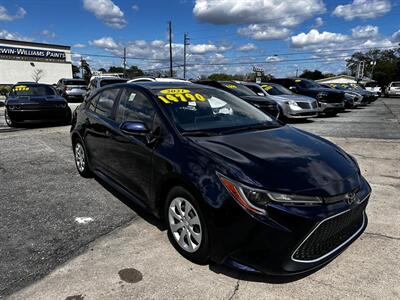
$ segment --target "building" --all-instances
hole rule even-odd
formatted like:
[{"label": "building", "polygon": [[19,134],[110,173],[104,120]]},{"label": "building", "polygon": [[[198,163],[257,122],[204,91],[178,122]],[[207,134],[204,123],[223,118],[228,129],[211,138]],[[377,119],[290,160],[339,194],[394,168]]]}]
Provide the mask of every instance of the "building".
[{"label": "building", "polygon": [[315,81],[322,84],[332,84],[330,83],[339,84],[355,84],[359,83],[365,85],[366,83],[375,82],[372,79],[365,77],[361,80],[358,83],[355,77],[347,75],[337,75],[339,76],[335,76],[322,79],[318,80]]},{"label": "building", "polygon": [[60,78],[72,78],[71,47],[69,46],[58,45],[30,42],[11,40],[0,39],[0,85],[9,85],[21,81],[36,81],[42,83],[52,84],[57,83]]}]

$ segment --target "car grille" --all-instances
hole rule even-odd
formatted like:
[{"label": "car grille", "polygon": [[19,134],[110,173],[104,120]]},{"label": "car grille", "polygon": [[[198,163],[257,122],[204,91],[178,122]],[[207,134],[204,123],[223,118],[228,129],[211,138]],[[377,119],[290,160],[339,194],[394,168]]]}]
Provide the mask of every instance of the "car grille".
[{"label": "car grille", "polygon": [[325,98],[324,102],[331,103],[339,103],[343,101],[344,99],[344,95],[340,93],[329,93],[327,97],[328,98]]},{"label": "car grille", "polygon": [[295,261],[310,262],[322,259],[330,254],[337,248],[343,245],[364,226],[364,205],[360,205],[360,206],[347,212],[325,220],[321,222],[303,242],[300,246],[294,253],[292,257]]},{"label": "car grille", "polygon": [[307,102],[297,102],[298,106],[304,109],[309,109],[311,108],[309,103]]}]

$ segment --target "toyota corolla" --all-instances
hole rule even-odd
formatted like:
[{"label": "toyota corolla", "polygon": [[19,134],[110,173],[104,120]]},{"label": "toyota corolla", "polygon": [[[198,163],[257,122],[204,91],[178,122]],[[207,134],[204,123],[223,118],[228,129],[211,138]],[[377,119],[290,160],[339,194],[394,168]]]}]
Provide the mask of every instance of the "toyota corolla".
[{"label": "toyota corolla", "polygon": [[77,108],[73,115],[71,137],[77,170],[84,177],[96,175],[140,206],[165,221],[171,243],[183,256],[197,263],[211,261],[229,264],[242,269],[282,275],[301,273],[322,266],[333,259],[362,234],[367,225],[366,209],[371,189],[362,175],[355,159],[337,146],[320,137],[278,122],[269,115],[231,94],[221,90],[196,84],[151,82],[136,84],[120,84],[100,89]]}]

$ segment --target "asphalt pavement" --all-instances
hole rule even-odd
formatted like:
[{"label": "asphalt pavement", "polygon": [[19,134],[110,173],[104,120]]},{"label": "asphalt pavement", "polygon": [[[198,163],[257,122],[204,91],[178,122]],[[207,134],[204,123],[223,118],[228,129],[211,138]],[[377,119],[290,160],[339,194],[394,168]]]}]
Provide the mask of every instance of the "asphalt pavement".
[{"label": "asphalt pavement", "polygon": [[395,299],[400,297],[399,279],[400,275],[400,226],[398,221],[400,217],[400,99],[381,99],[370,106],[353,110],[332,118],[317,118],[304,123],[295,123],[291,125],[326,137],[338,144],[357,158],[363,173],[371,184],[373,191],[368,210],[370,222],[366,232],[341,255],[327,266],[306,277],[287,280],[239,273],[228,268],[212,264],[204,266],[195,265],[181,257],[169,243],[165,232],[158,222],[139,210],[113,191],[94,179],[83,179],[76,173],[69,138],[69,127],[37,127],[25,129],[11,130],[4,125],[4,109],[0,107],[0,229],[0,297],[12,294],[11,299],[131,299],[140,298],[163,299],[169,298],[230,299],[268,298],[272,299],[313,298],[378,298]]}]

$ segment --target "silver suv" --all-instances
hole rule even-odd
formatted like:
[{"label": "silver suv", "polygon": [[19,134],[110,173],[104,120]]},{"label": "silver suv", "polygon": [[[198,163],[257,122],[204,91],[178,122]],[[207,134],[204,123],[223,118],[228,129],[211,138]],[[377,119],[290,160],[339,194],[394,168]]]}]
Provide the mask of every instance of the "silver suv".
[{"label": "silver suv", "polygon": [[67,101],[70,100],[78,100],[82,101],[84,98],[87,92],[87,87],[85,81],[81,79],[70,79],[64,78],[59,80],[56,86],[56,88],[60,95],[64,97]]}]

